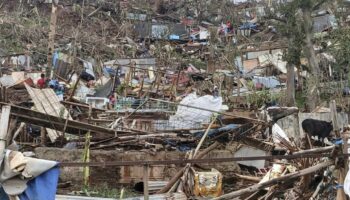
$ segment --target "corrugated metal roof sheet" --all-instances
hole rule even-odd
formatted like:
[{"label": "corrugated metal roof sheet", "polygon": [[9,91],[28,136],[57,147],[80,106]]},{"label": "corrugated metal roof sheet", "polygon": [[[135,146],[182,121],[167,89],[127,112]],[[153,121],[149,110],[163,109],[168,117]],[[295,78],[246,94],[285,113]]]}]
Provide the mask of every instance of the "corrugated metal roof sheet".
[{"label": "corrugated metal roof sheet", "polygon": [[333,27],[336,26],[336,21],[334,15],[332,15],[326,14],[326,15],[314,17],[313,20],[313,31],[316,33],[318,33]]}]

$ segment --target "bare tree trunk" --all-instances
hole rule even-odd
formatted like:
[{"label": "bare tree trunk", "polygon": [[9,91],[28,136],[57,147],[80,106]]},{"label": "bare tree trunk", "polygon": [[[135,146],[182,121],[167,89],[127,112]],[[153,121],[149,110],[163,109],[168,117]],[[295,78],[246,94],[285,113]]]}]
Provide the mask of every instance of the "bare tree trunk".
[{"label": "bare tree trunk", "polygon": [[159,7],[162,2],[160,1],[162,0],[155,0],[154,3],[153,8],[152,6],[152,10],[155,12],[158,12],[159,11]]},{"label": "bare tree trunk", "polygon": [[287,106],[291,106],[289,107],[295,106],[295,78],[294,65],[290,63],[288,63],[287,66],[287,83],[286,100]]},{"label": "bare tree trunk", "polygon": [[53,57],[54,47],[54,43],[56,31],[57,15],[57,6],[54,4],[52,4],[51,16],[50,21],[50,26],[49,35],[48,46],[47,63],[46,74],[46,78],[51,78],[52,69],[53,65],[52,63]]},{"label": "bare tree trunk", "polygon": [[312,27],[311,8],[304,8],[303,11],[302,15],[304,22],[303,27],[304,25],[305,33],[305,41],[306,45],[304,51],[304,52],[307,58],[311,73],[308,79],[307,80],[307,99],[308,109],[313,111],[316,107],[319,101],[319,95],[318,91],[319,83],[319,78],[320,72],[319,65],[313,45],[312,38],[313,34],[312,31]]},{"label": "bare tree trunk", "polygon": [[298,85],[297,91],[298,89],[298,91],[302,91],[303,89],[303,80],[302,73],[302,69],[301,65],[298,65],[297,68]]}]

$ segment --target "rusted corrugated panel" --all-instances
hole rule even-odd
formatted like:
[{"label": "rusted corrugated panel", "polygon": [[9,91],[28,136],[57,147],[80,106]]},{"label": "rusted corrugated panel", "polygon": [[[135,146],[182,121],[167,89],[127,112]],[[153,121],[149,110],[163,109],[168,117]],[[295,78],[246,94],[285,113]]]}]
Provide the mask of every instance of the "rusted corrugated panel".
[{"label": "rusted corrugated panel", "polygon": [[258,59],[251,59],[249,60],[244,60],[243,63],[243,68],[246,73],[251,71],[256,68],[259,64]]},{"label": "rusted corrugated panel", "polygon": [[[68,114],[68,110],[61,104],[57,96],[52,89],[37,89],[33,88],[26,84],[25,85],[25,86],[30,96],[34,103],[35,107],[39,112],[63,118],[67,118],[67,115],[70,120],[72,119],[70,115]],[[46,129],[49,137],[52,142],[55,142],[58,137],[62,135],[62,132],[57,130],[50,129]]]},{"label": "rusted corrugated panel", "polygon": [[[117,180],[122,183],[126,183],[138,181],[142,181],[143,175],[143,167],[141,166],[124,166],[120,168],[121,178],[120,180]],[[165,176],[164,172],[166,171],[166,167],[164,166],[150,166],[149,173],[149,179],[152,180],[164,180]],[[136,155],[137,160],[142,159],[140,156],[143,154],[139,154],[141,155]],[[165,155],[161,156],[157,156],[155,157],[160,157],[162,160],[164,156]],[[130,159],[130,160],[134,160],[135,159]],[[129,159],[125,159],[127,160],[129,161]]]}]

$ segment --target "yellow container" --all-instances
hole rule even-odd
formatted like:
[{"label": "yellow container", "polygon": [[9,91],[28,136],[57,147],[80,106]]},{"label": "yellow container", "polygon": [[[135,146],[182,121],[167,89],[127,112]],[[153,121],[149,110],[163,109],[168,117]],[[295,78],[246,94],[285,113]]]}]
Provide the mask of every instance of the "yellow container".
[{"label": "yellow container", "polygon": [[194,187],[194,193],[196,196],[207,197],[211,198],[221,196],[222,194],[222,175],[218,170],[214,169],[213,168],[211,172],[195,172],[195,176],[194,181],[195,182]]}]

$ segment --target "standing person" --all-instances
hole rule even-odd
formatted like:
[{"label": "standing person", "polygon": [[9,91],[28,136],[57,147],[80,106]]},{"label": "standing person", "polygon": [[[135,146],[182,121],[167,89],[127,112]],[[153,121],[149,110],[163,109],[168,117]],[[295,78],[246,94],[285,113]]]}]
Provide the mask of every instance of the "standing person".
[{"label": "standing person", "polygon": [[115,95],[113,94],[112,93],[109,97],[109,109],[114,109],[116,101]]},{"label": "standing person", "polygon": [[42,72],[41,77],[37,82],[37,86],[41,89],[45,88],[46,86],[46,82],[45,73],[44,75]]}]

